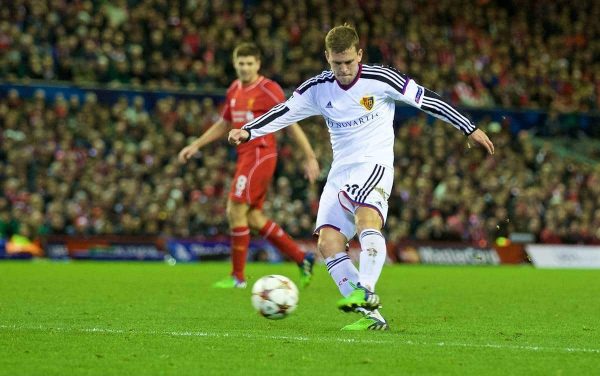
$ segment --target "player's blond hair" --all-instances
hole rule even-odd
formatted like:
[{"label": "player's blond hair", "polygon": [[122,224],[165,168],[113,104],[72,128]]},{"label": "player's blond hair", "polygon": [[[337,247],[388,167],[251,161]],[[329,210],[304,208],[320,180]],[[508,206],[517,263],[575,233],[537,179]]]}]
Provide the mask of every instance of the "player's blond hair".
[{"label": "player's blond hair", "polygon": [[355,28],[349,24],[345,23],[345,24],[332,28],[327,34],[325,38],[325,46],[328,51],[335,53],[341,53],[353,47],[358,51],[359,47],[359,38]]},{"label": "player's blond hair", "polygon": [[253,43],[245,42],[237,45],[233,52],[233,57],[234,61],[237,57],[243,57],[252,56],[256,58],[257,60],[261,60],[261,53],[259,48]]}]

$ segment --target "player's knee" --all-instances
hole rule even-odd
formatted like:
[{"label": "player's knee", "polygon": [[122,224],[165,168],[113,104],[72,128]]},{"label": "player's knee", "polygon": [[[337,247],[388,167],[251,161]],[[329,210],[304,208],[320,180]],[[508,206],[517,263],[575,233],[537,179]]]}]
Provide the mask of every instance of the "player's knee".
[{"label": "player's knee", "polygon": [[345,241],[343,237],[319,236],[317,244],[317,249],[323,258],[327,258],[332,256],[345,250]]},{"label": "player's knee", "polygon": [[249,211],[247,216],[248,222],[248,227],[253,230],[258,231],[259,231],[264,227],[267,222],[267,219],[261,211],[256,209],[254,209]]},{"label": "player's knee", "polygon": [[374,209],[366,207],[361,207],[356,211],[355,216],[355,224],[357,229],[357,233],[361,233],[364,229],[372,229],[381,230],[383,224],[379,212]]},{"label": "player's knee", "polygon": [[231,202],[229,202],[227,206],[226,211],[227,216],[230,227],[235,227],[244,226],[248,225],[248,221],[246,217],[248,212],[248,208],[246,204],[242,204]]}]

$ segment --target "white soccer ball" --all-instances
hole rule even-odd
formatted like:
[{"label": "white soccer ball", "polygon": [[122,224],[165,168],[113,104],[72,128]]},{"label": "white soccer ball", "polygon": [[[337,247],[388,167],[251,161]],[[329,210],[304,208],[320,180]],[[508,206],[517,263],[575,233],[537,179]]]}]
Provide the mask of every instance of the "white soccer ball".
[{"label": "white soccer ball", "polygon": [[255,282],[252,288],[252,295],[251,300],[254,307],[261,315],[269,319],[282,319],[294,311],[298,305],[299,295],[298,289],[294,283],[287,277],[279,275],[269,275],[261,278]]}]

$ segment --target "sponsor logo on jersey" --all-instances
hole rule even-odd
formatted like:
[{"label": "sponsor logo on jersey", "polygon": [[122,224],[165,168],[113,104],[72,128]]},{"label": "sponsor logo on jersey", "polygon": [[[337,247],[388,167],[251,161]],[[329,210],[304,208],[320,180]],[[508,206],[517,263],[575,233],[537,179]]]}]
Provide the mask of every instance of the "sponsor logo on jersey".
[{"label": "sponsor logo on jersey", "polygon": [[330,101],[326,104],[325,108],[333,108],[331,101]]},{"label": "sponsor logo on jersey", "polygon": [[419,85],[415,98],[415,102],[418,104],[420,102],[423,92],[423,88],[420,86]]},{"label": "sponsor logo on jersey", "polygon": [[328,127],[333,128],[346,128],[350,127],[359,126],[370,122],[376,118],[380,116],[378,111],[374,113],[370,113],[353,120],[341,122],[337,122],[329,118],[325,118]]},{"label": "sponsor logo on jersey", "polygon": [[234,98],[230,100],[230,107],[234,107],[236,103],[236,98]]},{"label": "sponsor logo on jersey", "polygon": [[373,108],[374,104],[374,97],[372,96],[365,96],[360,100],[360,104],[369,111]]},{"label": "sponsor logo on jersey", "polygon": [[255,103],[255,98],[250,98],[249,100],[248,98],[247,104],[247,108],[248,110],[252,110],[253,109],[254,101]]}]

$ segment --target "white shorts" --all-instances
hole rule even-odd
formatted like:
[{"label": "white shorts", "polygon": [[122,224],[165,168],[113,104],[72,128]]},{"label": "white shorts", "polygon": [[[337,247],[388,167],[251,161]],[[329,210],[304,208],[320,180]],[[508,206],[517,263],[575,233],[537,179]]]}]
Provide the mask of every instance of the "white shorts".
[{"label": "white shorts", "polygon": [[345,165],[330,171],[327,181],[320,199],[315,232],[316,236],[322,227],[330,227],[339,231],[349,240],[355,236],[356,232],[354,213],[357,208],[363,206],[370,207],[376,210],[385,225],[388,209],[388,200],[393,185],[394,171],[392,167],[367,162],[354,165]]}]

